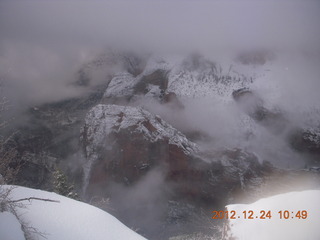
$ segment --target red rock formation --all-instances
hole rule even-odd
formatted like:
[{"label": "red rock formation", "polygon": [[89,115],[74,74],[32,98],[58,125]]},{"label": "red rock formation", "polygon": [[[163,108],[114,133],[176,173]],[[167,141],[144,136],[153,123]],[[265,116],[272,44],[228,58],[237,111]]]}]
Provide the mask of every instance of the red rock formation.
[{"label": "red rock formation", "polygon": [[86,154],[89,170],[86,177],[87,181],[87,189],[86,194],[90,196],[107,194],[109,185],[115,183],[127,186],[133,186],[137,183],[151,170],[157,168],[161,169],[166,185],[174,192],[169,198],[210,204],[225,201],[230,191],[236,189],[245,189],[247,185],[252,184],[251,180],[263,176],[263,167],[254,155],[246,153],[240,150],[223,151],[215,155],[215,159],[211,158],[211,163],[200,158],[196,145],[186,139],[186,137],[159,118],[139,108],[125,107],[110,105],[99,105],[91,110],[86,119],[86,125],[82,132],[82,140]]}]

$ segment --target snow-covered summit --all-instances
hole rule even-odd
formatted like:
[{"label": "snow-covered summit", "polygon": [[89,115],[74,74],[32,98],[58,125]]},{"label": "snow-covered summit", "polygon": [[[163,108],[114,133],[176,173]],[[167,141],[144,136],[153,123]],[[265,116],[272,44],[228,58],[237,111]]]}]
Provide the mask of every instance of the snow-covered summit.
[{"label": "snow-covered summit", "polygon": [[[148,86],[138,94],[150,96],[149,92],[159,85],[159,81],[165,82],[165,87],[162,92],[171,92],[180,97],[196,98],[211,97],[231,100],[231,93],[237,89],[250,86],[257,78],[265,75],[267,66],[261,67],[249,65],[245,66],[238,62],[231,60],[227,62],[212,61],[199,54],[191,54],[186,57],[180,56],[173,56],[151,57],[146,60],[145,68],[141,74],[134,76],[128,72],[118,73],[110,82],[104,96],[105,98],[129,96],[132,97],[136,92],[133,90],[150,75],[157,71],[161,71],[167,73],[165,76],[159,75],[148,81]],[[159,97],[160,92],[155,96]]]},{"label": "snow-covered summit", "polygon": [[225,63],[221,63],[209,60],[202,56],[193,54],[182,60],[180,64],[175,65],[171,70],[169,76],[168,91],[176,93],[178,96],[195,98],[204,97],[212,97],[229,98],[232,92],[237,89],[248,86],[251,84],[255,77],[254,73],[247,74],[241,73],[237,68],[237,63],[233,62]]},{"label": "snow-covered summit", "polygon": [[[177,145],[182,148],[185,152],[189,154],[197,152],[197,145],[191,142],[180,132],[167,123],[158,116],[152,114],[140,107],[109,105],[99,104],[91,109],[88,113],[85,120],[85,124],[81,131],[86,135],[87,142],[88,140],[94,145],[99,145],[107,135],[113,132],[118,132],[122,129],[131,129],[131,132],[135,132],[142,133],[145,138],[151,142],[155,142],[162,139],[167,139],[169,144]],[[90,155],[90,149],[87,149],[87,154]]]}]

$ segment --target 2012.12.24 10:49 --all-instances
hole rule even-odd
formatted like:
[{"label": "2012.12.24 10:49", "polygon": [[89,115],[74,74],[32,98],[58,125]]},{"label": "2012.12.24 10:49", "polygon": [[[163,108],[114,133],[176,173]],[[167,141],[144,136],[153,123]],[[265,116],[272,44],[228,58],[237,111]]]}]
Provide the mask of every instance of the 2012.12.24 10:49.
[{"label": "2012.12.24 10:49", "polygon": [[[212,219],[272,219],[273,217],[271,210],[265,211],[267,210],[262,210],[259,212],[255,212],[252,210],[246,210],[239,214],[234,210],[230,210],[232,211],[212,211]],[[276,215],[281,219],[307,219],[308,215],[308,213],[306,210],[302,210],[296,211],[295,212],[286,210],[282,211],[283,210],[279,211],[278,211]]]}]

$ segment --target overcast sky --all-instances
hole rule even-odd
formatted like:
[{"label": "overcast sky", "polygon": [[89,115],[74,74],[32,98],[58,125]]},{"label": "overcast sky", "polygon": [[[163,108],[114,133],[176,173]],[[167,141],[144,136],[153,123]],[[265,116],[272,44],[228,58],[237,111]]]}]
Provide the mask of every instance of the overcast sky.
[{"label": "overcast sky", "polygon": [[138,1],[55,1],[51,0],[33,1],[1,1],[0,18],[1,40],[17,40],[25,42],[56,44],[78,43],[101,44],[116,44],[135,45],[165,48],[183,46],[197,48],[205,48],[209,49],[213,46],[230,45],[281,45],[285,46],[292,45],[315,45],[320,43],[320,1],[303,0],[299,1],[287,1],[283,0],[271,1],[258,0],[254,1],[231,0],[219,1],[182,1],[177,0],[169,1],[160,0]]}]

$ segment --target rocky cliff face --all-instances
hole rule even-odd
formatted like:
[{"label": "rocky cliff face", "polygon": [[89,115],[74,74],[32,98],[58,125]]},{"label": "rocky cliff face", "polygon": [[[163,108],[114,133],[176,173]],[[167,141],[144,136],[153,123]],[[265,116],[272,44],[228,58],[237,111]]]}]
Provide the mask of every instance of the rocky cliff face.
[{"label": "rocky cliff face", "polygon": [[[114,176],[114,180],[130,185],[137,181],[147,170],[157,165],[166,164],[173,164],[173,156],[169,152],[175,153],[176,156],[182,156],[182,162],[187,162],[187,156],[191,156],[197,152],[197,146],[193,143],[187,140],[185,136],[162,120],[159,116],[155,116],[146,111],[141,108],[128,107],[113,105],[96,105],[87,115],[84,126],[81,132],[81,140],[85,156],[87,160],[85,168],[86,176],[89,185],[88,190],[92,186],[106,182],[105,180]],[[99,174],[94,174],[98,171],[103,173]]]},{"label": "rocky cliff face", "polygon": [[[249,194],[251,188],[259,186],[263,181],[265,175],[273,171],[273,168],[266,164],[261,164],[255,155],[238,149],[228,150],[223,150],[215,154],[203,153],[196,144],[190,141],[180,132],[168,124],[158,116],[152,114],[141,108],[113,105],[104,105],[100,104],[91,109],[87,115],[81,133],[81,141],[86,162],[85,167],[85,193],[88,199],[98,196],[103,197],[111,197],[112,201],[120,201],[113,192],[113,186],[121,186],[128,190],[142,184],[147,179],[152,182],[152,172],[156,170],[162,180],[156,191],[160,191],[161,199],[153,203],[155,208],[156,204],[164,205],[171,201],[176,201],[180,204],[185,203],[191,204],[197,208],[212,207],[220,207],[230,198],[240,194]],[[163,214],[168,218],[170,212],[169,208],[165,208]],[[180,217],[185,221],[192,221],[186,217]],[[118,206],[119,210],[125,206]]]},{"label": "rocky cliff face", "polygon": [[[101,85],[92,89],[86,94],[79,97],[32,107],[21,116],[21,121],[17,118],[17,131],[12,137],[12,143],[17,152],[15,159],[16,164],[20,170],[17,179],[16,184],[48,190],[52,191],[52,172],[58,167],[63,169],[69,173],[69,178],[74,180],[79,188],[82,184],[82,167],[79,161],[72,162],[78,152],[79,130],[83,123],[85,115],[89,109],[98,103],[101,99],[105,89],[105,85]],[[72,165],[72,169],[68,168]]]}]

